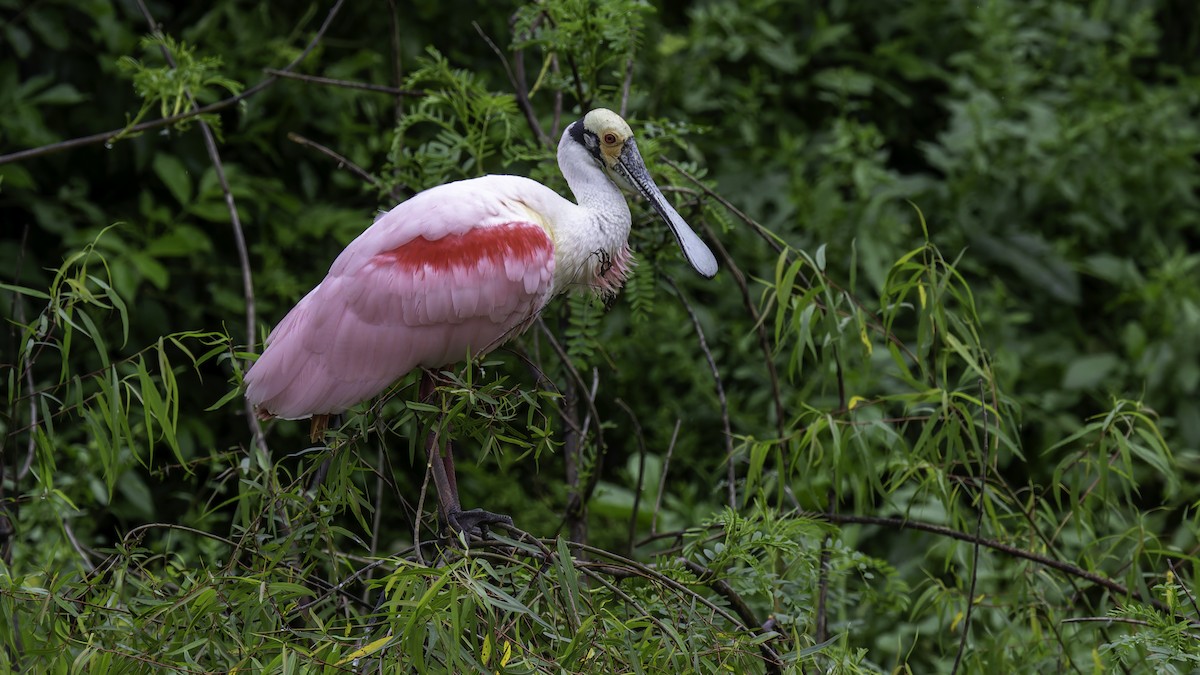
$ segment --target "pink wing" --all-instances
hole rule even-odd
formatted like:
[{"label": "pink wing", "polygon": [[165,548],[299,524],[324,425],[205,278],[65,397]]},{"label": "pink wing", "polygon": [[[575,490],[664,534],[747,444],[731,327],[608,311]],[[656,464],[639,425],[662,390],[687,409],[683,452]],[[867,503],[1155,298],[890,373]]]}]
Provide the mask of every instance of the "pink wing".
[{"label": "pink wing", "polygon": [[428,191],[397,207],[356,239],[335,261],[328,276],[296,305],[269,336],[266,350],[246,375],[246,397],[263,413],[291,420],[318,414],[337,413],[375,395],[415,367],[438,367],[488,352],[524,328],[550,298],[554,265],[553,244],[542,225],[517,218],[497,221],[512,209],[489,209],[476,224],[462,224],[462,208],[456,215],[437,213],[446,200],[430,201]]}]

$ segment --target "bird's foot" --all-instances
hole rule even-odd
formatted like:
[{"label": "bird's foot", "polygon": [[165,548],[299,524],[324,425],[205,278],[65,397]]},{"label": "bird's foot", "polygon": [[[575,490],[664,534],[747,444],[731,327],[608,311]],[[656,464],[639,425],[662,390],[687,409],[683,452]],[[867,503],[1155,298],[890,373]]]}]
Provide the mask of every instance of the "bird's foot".
[{"label": "bird's foot", "polygon": [[453,533],[462,532],[468,539],[473,537],[482,539],[487,531],[488,527],[492,525],[513,526],[513,521],[510,516],[489,512],[482,509],[477,509],[452,511],[446,514],[446,520]]}]

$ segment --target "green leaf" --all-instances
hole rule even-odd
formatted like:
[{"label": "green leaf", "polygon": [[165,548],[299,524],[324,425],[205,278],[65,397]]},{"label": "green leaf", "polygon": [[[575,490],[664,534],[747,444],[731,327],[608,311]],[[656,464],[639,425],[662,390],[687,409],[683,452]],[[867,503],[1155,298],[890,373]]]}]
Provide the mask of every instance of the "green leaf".
[{"label": "green leaf", "polygon": [[9,21],[4,24],[3,28],[5,40],[12,47],[18,58],[23,59],[27,58],[32,51],[32,41],[27,32],[12,22]]},{"label": "green leaf", "polygon": [[30,100],[32,103],[44,105],[71,105],[85,101],[88,97],[79,92],[74,86],[68,83],[58,83],[32,97]]},{"label": "green leaf", "polygon": [[179,203],[183,206],[188,206],[191,202],[193,191],[192,182],[182,162],[174,156],[166,153],[157,153],[154,158],[152,165],[155,172],[168,188]]},{"label": "green leaf", "polygon": [[1109,377],[1122,361],[1112,353],[1103,353],[1078,357],[1070,362],[1063,376],[1062,387],[1066,389],[1079,390],[1091,390],[1097,387]]},{"label": "green leaf", "polygon": [[0,282],[0,290],[4,290],[31,297],[43,300],[50,300],[50,295],[43,291],[22,286],[13,285]]}]

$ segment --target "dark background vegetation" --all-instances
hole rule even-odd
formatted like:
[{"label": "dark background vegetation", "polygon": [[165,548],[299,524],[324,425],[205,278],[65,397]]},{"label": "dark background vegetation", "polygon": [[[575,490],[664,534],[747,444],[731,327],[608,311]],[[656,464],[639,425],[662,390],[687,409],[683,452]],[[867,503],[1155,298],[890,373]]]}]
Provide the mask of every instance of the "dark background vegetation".
[{"label": "dark background vegetation", "polygon": [[[844,672],[1190,672],[1200,664],[1194,572],[1200,448],[1200,9],[1185,0],[929,0],[479,3],[361,1],[294,3],[0,0],[0,276],[3,467],[0,484],[0,664],[33,672],[260,669],[515,672],[755,671]],[[349,415],[324,448],[311,446],[304,423],[252,424],[238,391],[245,359],[375,213],[431,185],[490,172],[530,175],[566,193],[552,156],[560,129],[596,105],[624,110],[658,181],[723,262],[713,282],[690,273],[658,219],[634,204],[636,273],[616,302],[559,298],[529,333],[443,387],[443,417],[417,404],[413,377]],[[423,434],[439,422],[455,437],[464,502],[511,514],[535,539],[438,555],[424,491]],[[174,125],[155,121],[242,93],[246,98]],[[332,456],[319,489],[311,475]]]}]

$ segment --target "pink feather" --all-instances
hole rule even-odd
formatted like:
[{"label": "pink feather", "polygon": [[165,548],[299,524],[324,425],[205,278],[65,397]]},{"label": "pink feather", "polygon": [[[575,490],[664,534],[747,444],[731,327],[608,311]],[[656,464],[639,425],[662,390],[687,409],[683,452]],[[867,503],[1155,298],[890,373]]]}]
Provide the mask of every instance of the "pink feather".
[{"label": "pink feather", "polygon": [[488,352],[525,328],[551,297],[555,264],[554,245],[542,224],[533,221],[529,208],[485,197],[489,192],[466,181],[424,191],[383,216],[339,254],[325,279],[303,298],[280,322],[268,338],[266,349],[246,375],[246,396],[263,415],[294,419],[340,412],[382,391],[417,366],[435,368]]}]

